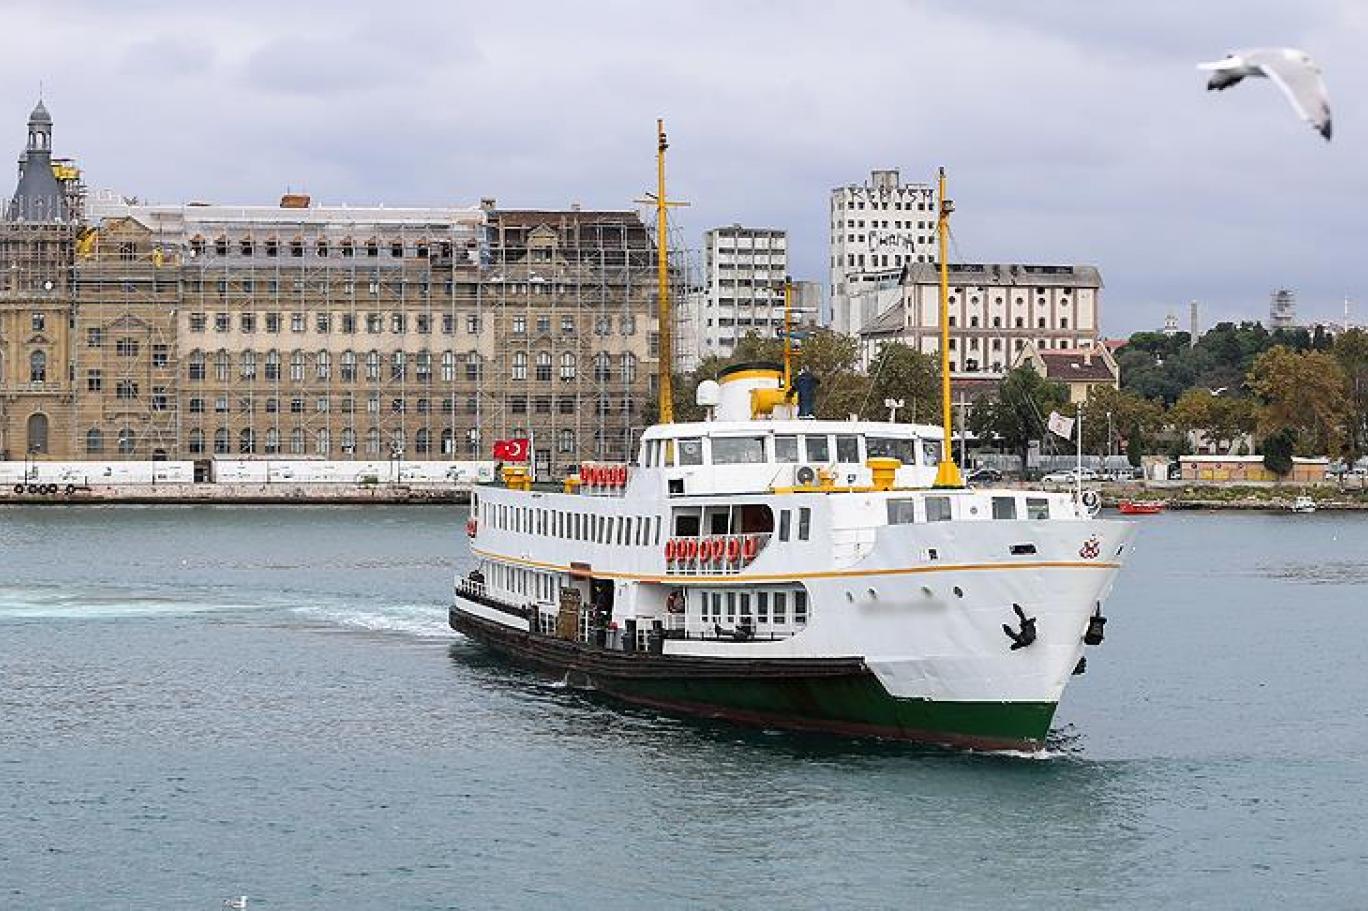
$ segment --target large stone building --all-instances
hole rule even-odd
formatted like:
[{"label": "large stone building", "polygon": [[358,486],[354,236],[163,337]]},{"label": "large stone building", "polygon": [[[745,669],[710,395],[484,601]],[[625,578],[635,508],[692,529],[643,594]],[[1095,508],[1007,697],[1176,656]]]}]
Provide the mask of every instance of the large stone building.
[{"label": "large stone building", "polygon": [[[1098,341],[1102,281],[1097,267],[1084,265],[950,264],[947,269],[949,282],[950,366],[953,383],[969,399],[1000,379],[1016,363],[1028,345],[1038,352],[1068,349],[1093,349]],[[896,340],[926,354],[939,354],[939,268],[930,262],[910,265],[903,282],[891,289],[867,292],[879,314],[860,334],[863,359],[867,365],[882,344]]]},{"label": "large stone building", "polygon": [[[92,204],[88,219],[51,218],[38,224],[9,216],[0,230],[0,246],[11,274],[0,316],[0,449],[9,457],[167,459],[286,455],[328,458],[487,458],[495,438],[531,435],[538,470],[558,475],[583,459],[625,460],[650,413],[657,360],[654,239],[634,211],[499,210],[490,199],[477,208],[399,208],[314,205],[307,197],[286,195],[278,206]],[[32,126],[16,205],[37,167]]]},{"label": "large stone building", "polygon": [[935,190],[927,183],[902,183],[898,170],[874,170],[868,182],[832,189],[829,210],[832,329],[855,336],[879,313],[871,309],[867,292],[898,286],[906,267],[916,263],[929,263],[937,261]]}]

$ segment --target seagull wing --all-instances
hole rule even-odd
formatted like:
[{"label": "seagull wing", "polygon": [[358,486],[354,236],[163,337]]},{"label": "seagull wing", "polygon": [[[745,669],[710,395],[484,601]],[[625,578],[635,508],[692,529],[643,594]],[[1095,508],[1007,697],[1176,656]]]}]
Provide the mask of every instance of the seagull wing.
[{"label": "seagull wing", "polygon": [[1306,54],[1290,49],[1251,52],[1245,57],[1248,62],[1259,69],[1279,87],[1300,116],[1314,127],[1328,141],[1331,137],[1331,115],[1327,91],[1320,71]]}]

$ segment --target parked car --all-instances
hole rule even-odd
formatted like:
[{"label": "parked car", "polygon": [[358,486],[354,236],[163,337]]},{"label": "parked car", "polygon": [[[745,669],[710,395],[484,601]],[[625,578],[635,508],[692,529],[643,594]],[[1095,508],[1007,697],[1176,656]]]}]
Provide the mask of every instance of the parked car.
[{"label": "parked car", "polygon": [[982,467],[971,472],[967,477],[968,483],[975,484],[988,484],[1001,482],[1003,479],[1003,473],[999,470],[989,467]]},{"label": "parked car", "polygon": [[1073,483],[1077,480],[1088,482],[1097,480],[1097,473],[1091,469],[1086,468],[1080,469],[1075,468],[1063,471],[1056,471],[1044,475],[1041,480],[1047,483]]}]

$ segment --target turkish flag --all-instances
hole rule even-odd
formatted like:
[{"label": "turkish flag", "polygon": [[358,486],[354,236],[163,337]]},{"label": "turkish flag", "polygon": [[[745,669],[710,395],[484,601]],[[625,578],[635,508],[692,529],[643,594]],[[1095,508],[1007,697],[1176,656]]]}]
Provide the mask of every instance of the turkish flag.
[{"label": "turkish flag", "polygon": [[493,444],[493,458],[500,460],[514,462],[520,462],[527,461],[529,453],[529,438],[512,438],[501,440],[495,440]]}]

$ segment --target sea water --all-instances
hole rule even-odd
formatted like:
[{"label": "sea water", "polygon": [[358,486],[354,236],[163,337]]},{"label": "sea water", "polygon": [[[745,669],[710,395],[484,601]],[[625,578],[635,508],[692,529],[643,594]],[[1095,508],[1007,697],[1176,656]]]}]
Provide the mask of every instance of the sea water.
[{"label": "sea water", "polygon": [[1068,689],[1048,751],[1040,755],[982,755],[744,729],[628,709],[498,661],[445,627],[450,577],[470,565],[459,507],[125,508],[51,507],[0,509],[0,908],[221,908],[225,899],[247,894],[251,909],[733,908],[1362,906],[1368,881],[1368,660],[1368,515],[1180,514],[1141,518],[1140,536],[1108,608],[1107,639]]}]

